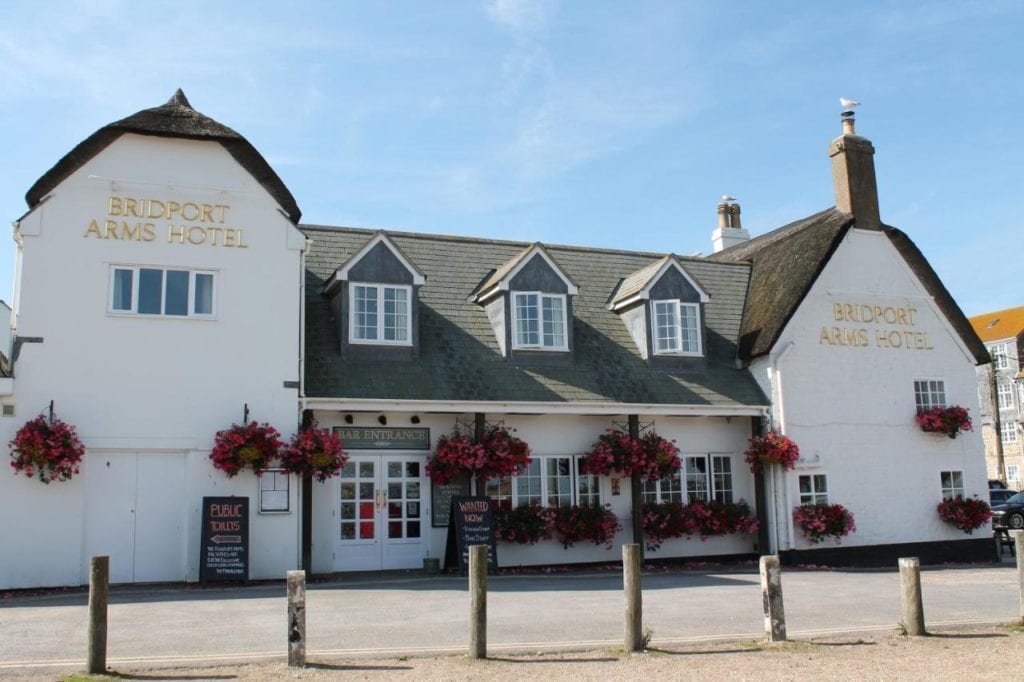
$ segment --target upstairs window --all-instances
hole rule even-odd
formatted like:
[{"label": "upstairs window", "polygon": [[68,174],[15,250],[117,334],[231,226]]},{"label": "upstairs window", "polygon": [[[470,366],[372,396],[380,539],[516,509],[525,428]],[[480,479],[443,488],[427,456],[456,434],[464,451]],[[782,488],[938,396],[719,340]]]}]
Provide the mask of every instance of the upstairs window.
[{"label": "upstairs window", "polygon": [[351,308],[350,340],[354,343],[411,345],[410,287],[353,283],[350,288],[351,296]]},{"label": "upstairs window", "polygon": [[654,349],[656,354],[701,355],[700,338],[699,304],[686,303],[676,300],[666,300],[652,302],[654,337]]},{"label": "upstairs window", "polygon": [[914,382],[915,400],[918,414],[928,411],[934,407],[946,407],[946,399],[945,394],[944,381],[940,380],[920,380]]},{"label": "upstairs window", "polygon": [[1000,421],[1000,433],[1002,443],[1013,443],[1017,442],[1017,426],[1015,422],[1011,421]]},{"label": "upstairs window", "polygon": [[990,350],[994,368],[997,369],[1007,369],[1009,365],[1008,358],[1008,343],[1000,343],[992,346]]},{"label": "upstairs window", "polygon": [[538,292],[514,292],[513,300],[514,348],[526,349],[567,350],[566,334],[566,297],[562,294],[545,294]]},{"label": "upstairs window", "polygon": [[128,266],[113,266],[111,270],[110,303],[109,312],[119,314],[179,317],[210,318],[214,316],[214,296],[215,272]]},{"label": "upstairs window", "polygon": [[958,497],[964,497],[964,488],[962,471],[952,470],[954,471],[940,471],[940,479],[942,498],[946,500]]},{"label": "upstairs window", "polygon": [[799,495],[800,505],[823,505],[828,504],[828,488],[826,475],[822,474],[816,474],[812,475],[802,475],[798,476]]},{"label": "upstairs window", "polygon": [[997,384],[997,402],[999,410],[1007,410],[1013,408],[1013,394],[1011,384],[1001,382]]}]

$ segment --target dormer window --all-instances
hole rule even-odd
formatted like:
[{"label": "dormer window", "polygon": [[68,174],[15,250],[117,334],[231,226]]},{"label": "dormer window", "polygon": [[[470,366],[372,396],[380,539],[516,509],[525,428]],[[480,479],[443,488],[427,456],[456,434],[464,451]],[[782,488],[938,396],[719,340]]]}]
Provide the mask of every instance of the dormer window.
[{"label": "dormer window", "polygon": [[514,304],[513,308],[515,337],[514,348],[535,349],[566,350],[566,314],[565,295],[557,294],[545,294],[538,292],[513,292]]},{"label": "dormer window", "polygon": [[700,310],[699,304],[682,302],[678,300],[662,300],[652,302],[653,311],[654,345],[656,354],[701,355]]},{"label": "dormer window", "polygon": [[352,311],[350,337],[351,343],[376,343],[410,345],[411,339],[409,302],[411,297],[411,286],[378,285],[362,283],[351,283],[350,288]]}]

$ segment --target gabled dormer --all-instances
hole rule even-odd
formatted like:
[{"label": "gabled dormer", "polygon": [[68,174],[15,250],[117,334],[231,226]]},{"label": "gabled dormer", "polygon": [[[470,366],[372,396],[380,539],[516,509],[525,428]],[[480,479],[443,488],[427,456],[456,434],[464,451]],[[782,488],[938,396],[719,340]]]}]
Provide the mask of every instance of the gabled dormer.
[{"label": "gabled dormer", "polygon": [[642,357],[649,360],[653,365],[674,369],[696,369],[703,366],[706,355],[707,338],[705,322],[705,305],[710,300],[704,288],[675,255],[668,255],[629,275],[621,281],[608,306],[610,310],[618,314],[628,329]]},{"label": "gabled dormer", "polygon": [[572,350],[572,298],[580,292],[578,286],[540,243],[534,243],[491,273],[477,289],[470,300],[485,308],[503,355],[516,359],[569,357]]},{"label": "gabled dormer", "polygon": [[425,276],[385,232],[378,232],[369,241],[338,268],[325,284],[323,292],[331,301],[331,307],[338,325],[341,352],[343,356],[359,359],[408,359],[415,356],[418,343],[418,309],[419,289],[425,282]]}]

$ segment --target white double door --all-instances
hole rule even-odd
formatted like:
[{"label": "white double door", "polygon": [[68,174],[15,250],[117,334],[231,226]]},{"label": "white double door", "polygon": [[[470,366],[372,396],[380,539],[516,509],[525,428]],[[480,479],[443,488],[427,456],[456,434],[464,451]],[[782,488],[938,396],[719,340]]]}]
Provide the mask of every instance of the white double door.
[{"label": "white double door", "polygon": [[345,571],[420,568],[426,552],[429,527],[429,487],[425,474],[425,455],[378,455],[374,456],[353,456],[341,471],[336,510],[338,544],[335,553],[335,571]]}]

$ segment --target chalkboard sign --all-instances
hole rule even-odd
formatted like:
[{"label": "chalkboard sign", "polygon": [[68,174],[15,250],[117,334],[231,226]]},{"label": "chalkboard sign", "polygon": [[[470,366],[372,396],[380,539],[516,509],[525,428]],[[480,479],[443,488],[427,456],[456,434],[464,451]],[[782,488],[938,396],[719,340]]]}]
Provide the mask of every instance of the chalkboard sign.
[{"label": "chalkboard sign", "polygon": [[431,484],[432,528],[448,527],[452,498],[456,496],[468,496],[470,492],[470,482],[468,477],[462,477],[443,484]]},{"label": "chalkboard sign", "polygon": [[493,501],[487,497],[454,496],[451,502],[445,564],[445,568],[452,568],[457,564],[462,575],[468,574],[469,547],[473,545],[485,544],[489,546],[488,557],[489,572],[497,569],[497,551],[493,513]]},{"label": "chalkboard sign", "polygon": [[204,497],[202,507],[202,523],[200,561],[200,581],[248,581],[249,547],[249,497]]}]

